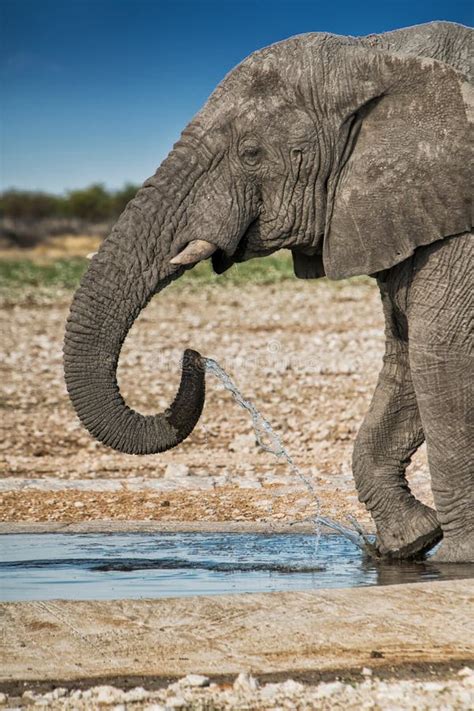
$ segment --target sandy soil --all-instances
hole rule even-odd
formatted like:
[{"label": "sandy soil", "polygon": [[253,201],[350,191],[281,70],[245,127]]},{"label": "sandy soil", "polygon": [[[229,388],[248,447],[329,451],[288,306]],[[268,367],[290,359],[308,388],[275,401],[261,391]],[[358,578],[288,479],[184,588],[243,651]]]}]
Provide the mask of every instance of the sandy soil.
[{"label": "sandy soil", "polygon": [[[175,284],[155,299],[140,316],[124,346],[119,369],[120,385],[128,403],[146,414],[165,408],[174,396],[179,380],[179,363],[184,348],[192,347],[223,365],[248,399],[252,400],[280,434],[298,466],[310,477],[321,500],[323,513],[338,519],[351,512],[367,523],[365,511],[357,502],[350,466],[352,444],[375,385],[383,351],[382,314],[375,282],[292,281],[268,286],[203,286]],[[67,398],[62,372],[62,339],[70,295],[66,293],[6,306],[1,315],[2,351],[0,392],[1,422],[0,466],[3,478],[11,479],[11,491],[0,491],[0,520],[85,520],[101,518],[160,520],[250,520],[303,518],[315,509],[301,501],[302,487],[283,462],[256,448],[249,416],[237,406],[214,377],[208,376],[206,405],[200,423],[186,442],[168,453],[138,458],[116,453],[93,441],[77,420]],[[413,490],[424,501],[432,503],[424,449],[417,454],[409,472]],[[91,482],[83,489],[47,491],[50,480]],[[113,493],[94,490],[94,480],[120,480],[121,491]],[[147,488],[147,482],[166,482],[165,490]],[[26,486],[32,480],[44,480],[43,490]],[[142,482],[132,490],[127,481]]]}]

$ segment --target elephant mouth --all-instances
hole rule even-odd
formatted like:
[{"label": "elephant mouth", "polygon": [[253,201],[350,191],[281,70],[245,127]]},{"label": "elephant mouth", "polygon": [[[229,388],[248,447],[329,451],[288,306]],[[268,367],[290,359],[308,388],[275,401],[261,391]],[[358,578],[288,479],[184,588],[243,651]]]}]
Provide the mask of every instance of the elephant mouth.
[{"label": "elephant mouth", "polygon": [[293,246],[289,244],[269,247],[260,242],[258,218],[248,226],[248,228],[239,241],[237,247],[234,252],[230,253],[219,248],[211,256],[212,267],[215,274],[219,275],[225,272],[235,264],[244,262],[254,258],[265,257],[284,247],[292,251],[295,273],[297,277],[306,279],[311,278],[319,278],[325,276],[325,272],[322,260],[322,249],[323,235],[318,235],[314,244],[310,241],[306,244],[301,242]]},{"label": "elephant mouth", "polygon": [[260,230],[259,217],[249,224],[249,226],[239,241],[237,246],[234,252],[230,253],[218,248],[211,257],[213,272],[219,275],[226,271],[235,264],[250,260],[251,259],[264,257],[269,255],[280,249],[280,246],[275,246],[269,247],[261,242],[260,237]]},{"label": "elephant mouth", "polygon": [[236,250],[230,255],[220,248],[215,251],[211,258],[213,270],[215,274],[220,275],[226,271],[236,263],[244,261],[250,257],[246,256],[248,249],[248,234],[246,232],[239,242]]}]

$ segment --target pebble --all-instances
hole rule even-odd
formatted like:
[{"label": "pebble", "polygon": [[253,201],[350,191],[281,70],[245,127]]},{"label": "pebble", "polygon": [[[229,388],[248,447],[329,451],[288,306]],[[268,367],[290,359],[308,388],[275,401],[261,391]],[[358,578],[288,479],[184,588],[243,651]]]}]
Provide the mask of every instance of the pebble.
[{"label": "pebble", "polygon": [[169,462],[164,473],[164,477],[168,479],[179,478],[185,477],[190,475],[190,469],[186,464],[170,463]]},{"label": "pebble", "polygon": [[144,700],[148,698],[150,694],[142,687],[136,687],[128,691],[125,695],[125,702],[139,702]]},{"label": "pebble", "polygon": [[34,692],[30,690],[26,690],[22,695],[22,698],[28,700],[33,700],[35,697],[36,696]]},{"label": "pebble", "polygon": [[95,696],[97,703],[110,704],[122,701],[123,696],[123,692],[115,687],[106,685],[102,685],[104,686],[95,687]]},{"label": "pebble", "polygon": [[242,434],[238,435],[230,442],[228,446],[229,450],[234,452],[241,453],[243,452],[248,453],[256,449],[255,435],[252,433],[248,434]]},{"label": "pebble", "polygon": [[187,705],[187,704],[186,700],[182,697],[178,696],[174,696],[174,697],[167,698],[166,703],[166,707],[177,708],[181,708]]},{"label": "pebble", "polygon": [[210,680],[207,676],[196,674],[189,674],[178,682],[178,683],[184,686],[193,687],[204,687],[209,686]]},{"label": "pebble", "polygon": [[344,685],[339,681],[334,681],[336,682],[322,683],[320,684],[317,691],[317,695],[323,698],[332,696],[336,694],[336,693],[340,693]]},{"label": "pebble", "polygon": [[304,685],[291,679],[286,680],[288,681],[283,682],[280,686],[282,691],[287,694],[291,695],[300,693],[305,689]]},{"label": "pebble", "polygon": [[[102,685],[84,691],[78,690],[69,693],[62,688],[40,695],[27,690],[22,696],[29,708],[47,708],[53,711],[100,711],[108,706],[113,711],[169,711],[173,709],[218,709],[222,711],[248,710],[257,711],[283,711],[297,709],[343,709],[347,711],[359,711],[363,709],[379,709],[385,711],[470,711],[474,708],[474,691],[470,682],[474,675],[471,669],[466,668],[446,680],[404,680],[382,681],[373,676],[367,677],[361,682],[344,683],[338,680],[314,685],[306,685],[290,678],[284,682],[261,685],[249,672],[242,672],[236,678],[232,687],[209,682],[208,676],[191,674],[170,685],[165,689],[152,691],[139,687],[126,691],[112,686]],[[2,695],[0,701],[4,705],[9,702],[8,696]]]},{"label": "pebble", "polygon": [[256,678],[247,672],[241,672],[237,677],[233,685],[233,689],[236,691],[243,692],[255,691],[259,688],[259,684]]}]

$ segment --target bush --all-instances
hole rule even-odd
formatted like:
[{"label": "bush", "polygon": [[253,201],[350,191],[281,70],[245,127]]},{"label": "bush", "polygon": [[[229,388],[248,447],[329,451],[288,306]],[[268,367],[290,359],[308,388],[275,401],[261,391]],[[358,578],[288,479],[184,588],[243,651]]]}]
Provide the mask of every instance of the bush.
[{"label": "bush", "polygon": [[112,218],[113,214],[112,211],[113,205],[111,196],[101,184],[96,184],[85,189],[72,191],[68,193],[66,200],[68,212],[71,217],[76,217],[83,220],[94,222],[105,221]]},{"label": "bush", "polygon": [[136,193],[138,187],[132,184],[127,184],[122,188],[116,191],[109,191],[101,184],[94,184],[86,188],[71,191],[65,196],[59,196],[41,192],[23,191],[11,189],[0,194],[0,217],[22,220],[36,220],[63,217],[77,218],[89,222],[102,222],[116,219]]},{"label": "bush", "polygon": [[16,219],[39,219],[49,217],[55,217],[64,215],[65,209],[65,200],[61,197],[39,192],[8,190],[0,195],[0,216],[8,217]]}]

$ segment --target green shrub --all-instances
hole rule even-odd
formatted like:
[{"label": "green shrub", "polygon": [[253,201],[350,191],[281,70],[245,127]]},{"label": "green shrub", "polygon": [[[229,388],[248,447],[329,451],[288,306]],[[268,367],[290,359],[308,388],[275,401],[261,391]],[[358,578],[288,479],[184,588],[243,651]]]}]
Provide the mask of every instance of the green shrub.
[{"label": "green shrub", "polygon": [[63,216],[66,210],[65,199],[62,197],[40,192],[20,191],[14,189],[3,192],[0,196],[0,216],[8,217],[18,219],[26,219],[30,220],[51,217]]},{"label": "green shrub", "polygon": [[136,193],[138,187],[129,183],[119,190],[109,191],[101,184],[97,183],[83,189],[69,191],[65,196],[54,195],[42,192],[26,191],[11,189],[0,194],[0,217],[5,217],[17,219],[36,220],[47,218],[67,217],[80,219],[89,222],[98,222],[111,221],[117,218]]}]

